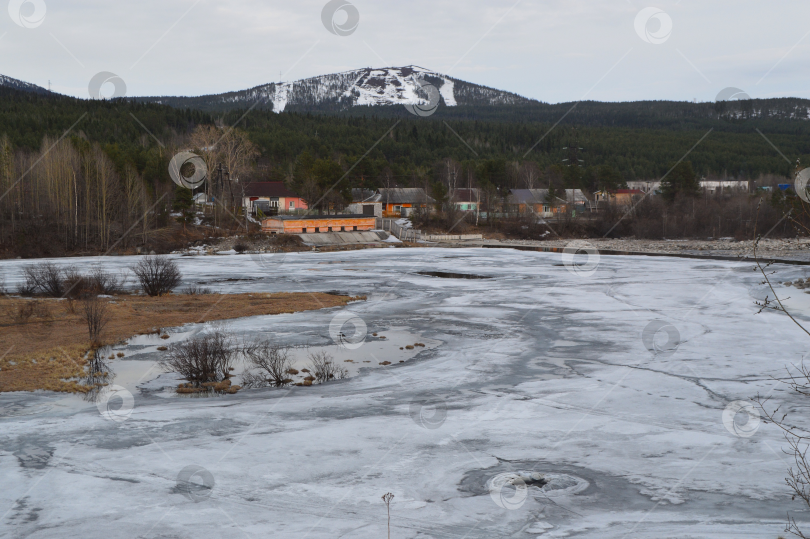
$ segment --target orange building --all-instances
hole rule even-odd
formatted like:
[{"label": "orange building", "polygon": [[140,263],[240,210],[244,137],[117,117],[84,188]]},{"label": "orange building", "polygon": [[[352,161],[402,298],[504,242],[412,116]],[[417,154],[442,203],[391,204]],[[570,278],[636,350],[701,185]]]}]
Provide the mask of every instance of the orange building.
[{"label": "orange building", "polygon": [[271,234],[292,234],[338,232],[367,231],[375,229],[377,219],[373,216],[355,215],[310,215],[308,216],[280,216],[270,217],[262,220],[262,231]]},{"label": "orange building", "polygon": [[364,203],[382,203],[383,217],[390,217],[403,215],[403,210],[408,211],[417,208],[428,209],[430,205],[436,204],[435,200],[426,194],[425,190],[421,188],[380,188],[371,196],[361,201]]}]

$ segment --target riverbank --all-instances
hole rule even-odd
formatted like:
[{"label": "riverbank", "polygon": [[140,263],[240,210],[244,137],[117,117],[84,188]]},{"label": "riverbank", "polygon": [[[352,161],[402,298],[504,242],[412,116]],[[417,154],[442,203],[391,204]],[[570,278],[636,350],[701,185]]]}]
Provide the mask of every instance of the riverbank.
[{"label": "riverbank", "polygon": [[[0,392],[44,390],[83,393],[91,388],[82,383],[93,347],[90,342],[82,302],[65,299],[4,297],[0,301],[0,380]],[[340,306],[366,298],[316,292],[312,293],[172,294],[160,297],[129,295],[102,298],[106,305],[109,320],[101,336],[101,345],[114,345],[140,334],[160,334],[163,328],[253,316],[300,312]]]},{"label": "riverbank", "polygon": [[[696,240],[698,239],[668,240],[585,238],[581,240],[591,244],[596,250],[605,251],[644,253],[655,253],[676,255],[721,256],[738,258],[753,257],[753,240],[737,241],[731,238]],[[757,251],[761,258],[810,261],[810,238],[797,238],[793,239],[761,239]],[[478,244],[507,247],[520,246],[565,249],[574,239],[522,240],[501,239],[479,241]]]}]

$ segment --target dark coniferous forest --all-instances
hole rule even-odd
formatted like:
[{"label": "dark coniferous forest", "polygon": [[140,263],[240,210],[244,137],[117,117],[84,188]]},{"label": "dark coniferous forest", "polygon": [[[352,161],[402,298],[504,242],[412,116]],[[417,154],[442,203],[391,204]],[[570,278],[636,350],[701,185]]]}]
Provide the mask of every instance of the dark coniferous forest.
[{"label": "dark coniferous forest", "polygon": [[[798,166],[810,164],[810,121],[806,120],[809,101],[794,99],[701,104],[668,102],[546,104],[534,102],[489,106],[442,106],[430,117],[416,117],[400,106],[355,107],[345,110],[298,111],[294,106],[279,114],[265,108],[202,111],[128,99],[96,101],[0,87],[0,183],[2,187],[0,236],[7,253],[26,253],[25,246],[42,246],[44,233],[58,238],[44,243],[68,251],[117,248],[117,238],[135,226],[143,238],[171,222],[178,195],[168,173],[168,162],[178,150],[189,149],[205,154],[211,168],[237,154],[242,161],[230,163],[229,170],[245,181],[283,181],[306,197],[319,198],[336,179],[344,178],[322,203],[336,208],[350,201],[351,187],[415,186],[430,188],[452,176],[456,187],[479,187],[498,197],[512,188],[580,188],[588,192],[622,187],[627,180],[657,180],[683,158],[698,177],[754,180],[756,187],[789,181]],[[223,136],[234,144],[226,155],[206,151]],[[223,212],[238,212],[234,194]],[[122,248],[140,240],[130,234],[121,243]]]}]

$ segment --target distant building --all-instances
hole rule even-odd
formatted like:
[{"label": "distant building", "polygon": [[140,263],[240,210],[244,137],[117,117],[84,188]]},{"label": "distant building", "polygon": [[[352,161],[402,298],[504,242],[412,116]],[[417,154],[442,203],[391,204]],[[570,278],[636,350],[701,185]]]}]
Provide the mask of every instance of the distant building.
[{"label": "distant building", "polygon": [[382,203],[376,202],[355,202],[347,206],[346,211],[347,214],[361,214],[366,216],[383,217],[383,212]]},{"label": "distant building", "polygon": [[700,182],[701,188],[711,194],[718,192],[722,193],[727,192],[749,192],[749,182],[745,180],[701,180]]},{"label": "distant building", "polygon": [[568,210],[584,212],[588,201],[580,189],[568,189],[559,191],[557,196],[549,198],[549,189],[511,189],[506,204],[518,212],[533,212],[542,217],[552,217],[560,213],[564,213]]},{"label": "distant building", "polygon": [[398,216],[402,214],[404,209],[408,211],[418,208],[428,208],[429,205],[437,203],[435,200],[427,195],[424,189],[420,188],[380,188],[371,196],[362,201],[363,203],[378,202],[382,204],[383,216]]},{"label": "distant building", "polygon": [[[749,182],[746,180],[704,180],[699,182],[702,189],[711,194],[718,192],[749,192]],[[657,194],[661,188],[661,181],[627,181],[628,188],[640,190],[645,193]]]},{"label": "distant building", "polygon": [[481,198],[479,189],[474,188],[470,189],[456,189],[451,196],[450,202],[458,209],[464,211],[475,211],[479,209],[480,202]]},{"label": "distant building", "polygon": [[660,190],[661,181],[628,181],[626,182],[628,189],[634,189],[639,190],[645,193],[650,193],[654,194]]},{"label": "distant building", "polygon": [[294,213],[298,210],[308,209],[305,201],[297,195],[286,188],[283,182],[253,182],[245,184],[244,189],[243,205],[250,214],[256,214],[259,209],[263,215],[274,215],[280,213]]},{"label": "distant building", "polygon": [[631,206],[648,194],[640,189],[617,189],[619,190],[607,191],[600,191],[595,193],[594,195],[596,203],[602,202],[616,204],[620,206]]},{"label": "distant building", "polygon": [[269,217],[262,220],[262,231],[271,234],[292,234],[338,232],[369,231],[375,228],[376,220],[375,216],[355,215],[304,215],[300,216],[281,215]]}]

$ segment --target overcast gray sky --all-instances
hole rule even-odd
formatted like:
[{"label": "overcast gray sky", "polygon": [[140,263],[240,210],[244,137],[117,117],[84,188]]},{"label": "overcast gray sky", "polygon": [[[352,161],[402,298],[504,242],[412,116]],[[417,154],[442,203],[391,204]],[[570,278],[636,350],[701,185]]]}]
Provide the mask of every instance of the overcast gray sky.
[{"label": "overcast gray sky", "polygon": [[[363,67],[417,65],[467,80],[551,103],[577,100],[624,101],[652,99],[712,101],[721,89],[731,86],[745,90],[751,97],[810,96],[810,3],[805,0],[668,0],[655,3],[639,0],[467,0],[463,2],[444,0],[350,0],[361,18],[354,33],[344,36],[331,34],[321,21],[326,0],[140,0],[136,2],[101,0],[10,0],[8,13],[0,13],[0,73],[46,87],[50,79],[54,91],[87,98],[89,80],[100,71],[117,73],[127,83],[127,95],[196,95],[238,90],[280,80],[292,80]],[[342,24],[348,15],[338,10],[335,21]]]}]

